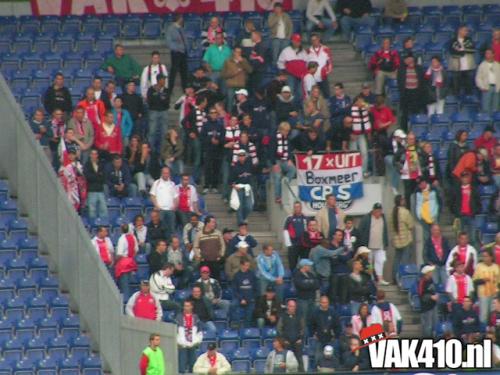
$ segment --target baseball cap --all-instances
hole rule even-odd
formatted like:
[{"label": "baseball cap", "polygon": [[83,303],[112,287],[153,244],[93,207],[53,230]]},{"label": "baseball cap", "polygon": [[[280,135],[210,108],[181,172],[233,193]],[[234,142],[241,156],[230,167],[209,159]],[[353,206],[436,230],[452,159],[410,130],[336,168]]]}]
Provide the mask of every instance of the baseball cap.
[{"label": "baseball cap", "polygon": [[331,345],[327,345],[324,347],[323,354],[326,356],[332,356],[334,351],[333,347]]},{"label": "baseball cap", "polygon": [[401,129],[396,129],[394,133],[394,137],[405,138],[407,137],[406,133]]},{"label": "baseball cap", "polygon": [[226,228],[223,229],[222,234],[225,234],[234,232],[234,230],[226,227]]},{"label": "baseball cap", "polygon": [[207,345],[207,349],[211,351],[216,349],[216,344],[214,343],[210,343]]},{"label": "baseball cap", "polygon": [[381,203],[378,202],[373,205],[373,209],[382,209],[382,207]]},{"label": "baseball cap", "polygon": [[291,40],[295,42],[301,42],[302,40],[302,38],[300,34],[296,33],[291,36]]},{"label": "baseball cap", "polygon": [[242,94],[243,95],[248,96],[248,91],[245,89],[240,89],[236,91],[235,94],[238,95]]},{"label": "baseball cap", "polygon": [[210,268],[207,266],[203,266],[200,268],[200,272],[203,273],[210,273]]},{"label": "baseball cap", "polygon": [[248,243],[244,241],[240,241],[239,243],[238,241],[237,248],[247,248],[249,247]]},{"label": "baseball cap", "polygon": [[306,266],[312,266],[314,264],[311,260],[307,259],[301,259],[299,263],[298,262],[298,267],[300,268]]},{"label": "baseball cap", "polygon": [[283,86],[282,90],[281,88],[281,93],[285,93],[286,92],[291,93],[291,88],[288,86]]},{"label": "baseball cap", "polygon": [[421,270],[421,274],[426,274],[430,272],[433,272],[435,268],[435,266],[433,265],[425,265]]},{"label": "baseball cap", "polygon": [[368,254],[372,251],[370,249],[365,246],[360,246],[357,251],[357,255],[364,254]]}]

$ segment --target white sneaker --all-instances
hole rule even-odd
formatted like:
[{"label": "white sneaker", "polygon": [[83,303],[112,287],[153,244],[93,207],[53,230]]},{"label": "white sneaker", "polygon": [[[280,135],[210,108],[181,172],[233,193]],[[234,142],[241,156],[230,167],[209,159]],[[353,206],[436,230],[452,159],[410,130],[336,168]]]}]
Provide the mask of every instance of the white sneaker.
[{"label": "white sneaker", "polygon": [[394,195],[398,195],[399,193],[397,189],[393,187],[392,190],[392,191]]},{"label": "white sneaker", "polygon": [[209,190],[208,188],[204,188],[202,192],[202,194],[206,194],[210,191]]},{"label": "white sneaker", "polygon": [[383,286],[387,286],[391,284],[390,283],[382,279],[380,280],[379,280],[378,284]]}]

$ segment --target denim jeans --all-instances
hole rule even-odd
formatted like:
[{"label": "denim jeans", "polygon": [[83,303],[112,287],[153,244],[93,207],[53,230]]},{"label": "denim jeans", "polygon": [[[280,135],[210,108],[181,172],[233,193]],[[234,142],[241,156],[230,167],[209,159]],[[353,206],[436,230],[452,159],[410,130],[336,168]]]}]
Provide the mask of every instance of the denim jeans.
[{"label": "denim jeans", "polygon": [[436,267],[433,273],[433,281],[436,285],[440,284],[444,286],[446,286],[447,281],[448,277],[448,272],[446,268],[446,266],[436,266]]},{"label": "denim jeans", "polygon": [[171,236],[174,234],[176,226],[176,222],[175,211],[171,210],[162,210],[160,211],[161,217],[161,219],[166,226],[167,233],[165,233],[166,240],[170,240]]},{"label": "denim jeans", "polygon": [[251,327],[252,323],[252,319],[255,305],[255,301],[247,301],[247,305],[241,305],[239,299],[232,299],[230,309],[231,318],[231,322],[237,324],[240,329],[241,317],[243,317],[244,323],[245,328]]},{"label": "denim jeans", "polygon": [[130,299],[131,293],[130,282],[131,272],[129,272],[121,275],[117,280],[118,284],[120,290],[123,295],[124,301],[126,302]]},{"label": "denim jeans", "polygon": [[199,184],[200,173],[201,159],[201,154],[202,150],[200,138],[198,137],[194,139],[188,137],[188,147],[189,157],[191,160],[193,168],[193,173],[192,173],[194,181]]},{"label": "denim jeans", "polygon": [[325,43],[331,40],[332,37],[336,29],[333,25],[331,19],[327,17],[321,17],[321,19],[320,19],[324,26],[324,29],[322,29],[318,28],[316,24],[309,20],[306,21],[306,29],[308,34],[308,38],[310,38],[311,34],[315,28],[317,32],[323,32],[322,39]]},{"label": "denim jeans", "polygon": [[165,131],[167,127],[168,117],[168,111],[159,111],[149,110],[149,118],[148,141],[151,147],[154,151],[159,152],[160,150],[161,143],[164,137]]},{"label": "denim jeans", "polygon": [[490,85],[488,91],[482,91],[481,100],[481,108],[482,112],[489,113],[491,113],[497,111],[499,107],[499,104],[500,96],[498,92],[496,92],[496,88],[495,85]]},{"label": "denim jeans", "polygon": [[200,320],[199,325],[202,331],[206,331],[215,334],[217,330],[214,322],[212,321],[207,321],[205,322],[201,321]]},{"label": "denim jeans", "polygon": [[220,310],[225,311],[227,317],[230,311],[231,302],[227,300],[223,299],[219,299],[218,302],[214,303],[212,300],[213,307]]},{"label": "denim jeans", "polygon": [[222,170],[222,195],[224,199],[229,199],[230,193],[229,179],[230,171],[230,165],[231,161],[230,156],[226,155],[224,155],[221,166]]},{"label": "denim jeans", "polygon": [[178,350],[179,372],[182,373],[192,373],[193,367],[196,360],[196,348],[183,348],[179,347]]},{"label": "denim jeans", "polygon": [[294,165],[289,165],[288,161],[280,160],[276,163],[279,166],[280,170],[279,172],[273,172],[273,180],[275,192],[275,199],[281,198],[282,194],[281,182],[282,174],[290,180],[296,177],[296,169]]},{"label": "denim jeans", "polygon": [[91,219],[98,217],[103,218],[108,218],[108,211],[106,203],[106,200],[104,192],[89,192],[88,195],[87,200],[88,214]]},{"label": "denim jeans", "polygon": [[387,174],[389,175],[392,188],[397,190],[399,189],[400,181],[400,174],[398,170],[394,167],[393,163],[394,155],[386,155],[384,158]]},{"label": "denim jeans", "polygon": [[304,319],[305,323],[305,337],[309,337],[309,331],[308,326],[311,322],[311,319],[310,319],[312,312],[314,308],[314,300],[304,299],[299,299],[298,297],[297,302],[297,309],[298,313]]},{"label": "denim jeans", "polygon": [[238,196],[240,201],[240,205],[237,211],[237,214],[238,224],[240,224],[247,220],[248,215],[252,212],[253,208],[252,200],[250,195],[247,196],[244,189],[240,189],[238,192]]},{"label": "denim jeans", "polygon": [[286,39],[273,38],[271,46],[272,50],[272,57],[273,61],[272,62],[274,67],[276,65],[281,51],[289,45],[289,41],[290,40]]},{"label": "denim jeans", "polygon": [[488,323],[489,315],[492,309],[492,303],[494,299],[494,295],[490,297],[480,297],[478,298],[479,304],[479,314],[480,322],[483,323]]},{"label": "denim jeans", "polygon": [[366,137],[366,135],[362,134],[361,135],[357,135],[355,140],[350,142],[350,147],[349,145],[350,150],[355,150],[360,152],[361,153],[362,161],[362,165],[363,173],[367,173],[368,171],[369,162],[368,147],[368,143]]},{"label": "denim jeans", "polygon": [[300,79],[290,75],[288,75],[288,77],[287,82],[295,98],[298,102],[302,101],[303,93],[302,86],[302,82]]},{"label": "denim jeans", "polygon": [[364,16],[359,18],[355,18],[345,15],[344,14],[340,20],[341,29],[345,40],[349,40],[351,32],[355,27],[364,26],[374,26],[374,20],[368,16]]},{"label": "denim jeans", "polygon": [[[421,220],[419,220],[420,223],[422,227],[423,239],[422,237],[423,244],[427,243],[427,241],[430,237],[431,232],[430,234],[431,225],[433,224],[429,224]],[[438,222],[437,219],[436,222]]]},{"label": "denim jeans", "polygon": [[274,287],[277,296],[280,301],[283,301],[284,288],[283,284],[279,285],[274,282],[267,279],[261,276],[259,279],[260,291],[260,295],[264,295],[266,291],[266,288],[270,285]]},{"label": "denim jeans", "polygon": [[167,162],[166,165],[171,169],[172,175],[176,176],[181,175],[184,171],[184,164],[182,160],[176,160],[172,162]]},{"label": "denim jeans", "polygon": [[395,248],[395,257],[394,257],[392,273],[393,280],[397,280],[398,271],[401,264],[405,265],[410,263],[410,252],[411,244],[408,245],[402,248]]},{"label": "denim jeans", "polygon": [[147,190],[147,186],[151,186],[154,182],[154,180],[150,174],[146,174],[143,172],[139,172],[134,175],[134,179],[137,185],[139,193],[140,192],[146,192]]},{"label": "denim jeans", "polygon": [[421,324],[423,336],[423,338],[432,338],[433,336],[433,332],[438,321],[438,315],[437,306],[434,306],[432,309],[426,312],[421,313]]}]

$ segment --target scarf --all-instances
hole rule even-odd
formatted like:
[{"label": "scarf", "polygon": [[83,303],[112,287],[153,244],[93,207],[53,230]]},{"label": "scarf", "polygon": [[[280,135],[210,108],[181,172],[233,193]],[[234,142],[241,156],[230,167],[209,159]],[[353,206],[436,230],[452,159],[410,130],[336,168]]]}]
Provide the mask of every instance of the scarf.
[{"label": "scarf", "polygon": [[52,119],[51,124],[54,137],[62,137],[64,136],[64,132],[65,124],[63,120],[59,121],[55,119]]},{"label": "scarf", "polygon": [[[152,83],[152,64],[148,65],[147,76],[148,82]],[[159,72],[163,73],[166,77],[168,74],[165,67],[161,64],[158,64],[159,68]]]},{"label": "scarf", "polygon": [[435,180],[436,178],[436,172],[434,158],[432,154],[428,154],[427,157],[427,166],[429,177],[431,180]]},{"label": "scarf", "polygon": [[84,136],[85,134],[84,126],[83,125],[83,121],[79,121],[75,119],[74,120],[75,122],[77,135]]},{"label": "scarf", "polygon": [[433,244],[436,254],[440,260],[441,259],[442,259],[444,254],[443,253],[442,243],[442,239],[441,237],[435,238],[436,237],[431,237],[431,240]]},{"label": "scarf", "polygon": [[208,358],[210,365],[211,368],[215,368],[216,366],[217,359],[217,355],[216,354],[212,356],[208,356]]},{"label": "scarf", "polygon": [[187,342],[192,342],[193,338],[193,315],[191,314],[184,314],[183,317],[184,320],[185,336]]},{"label": "scarf", "polygon": [[429,79],[429,78],[432,79],[432,85],[435,87],[439,88],[443,87],[444,84],[443,79],[443,69],[444,68],[440,67],[437,69],[430,67],[429,67],[425,74],[425,77]]},{"label": "scarf", "polygon": [[420,175],[420,168],[417,150],[415,145],[412,145],[407,147],[405,156],[405,163],[409,179],[413,179],[411,180],[417,179]]},{"label": "scarf", "polygon": [[277,135],[277,149],[276,153],[279,159],[283,161],[287,161],[289,158],[289,154],[288,137],[286,137],[282,134],[278,132]]},{"label": "scarf", "polygon": [[108,249],[107,247],[107,243],[106,239],[99,239],[99,237],[96,241],[98,246],[100,256],[103,262],[107,265],[109,265],[111,262]]},{"label": "scarf", "polygon": [[457,259],[463,263],[466,264],[467,252],[467,246],[459,246],[457,254]]},{"label": "scarf", "polygon": [[466,295],[467,287],[467,281],[466,276],[465,274],[459,275],[455,273],[453,276],[455,280],[457,287],[457,302],[461,304],[462,304],[464,299]]},{"label": "scarf", "polygon": [[101,124],[101,120],[99,115],[99,111],[97,103],[97,101],[92,101],[94,102],[88,102],[88,105],[85,112],[87,117],[91,123],[95,126]]}]

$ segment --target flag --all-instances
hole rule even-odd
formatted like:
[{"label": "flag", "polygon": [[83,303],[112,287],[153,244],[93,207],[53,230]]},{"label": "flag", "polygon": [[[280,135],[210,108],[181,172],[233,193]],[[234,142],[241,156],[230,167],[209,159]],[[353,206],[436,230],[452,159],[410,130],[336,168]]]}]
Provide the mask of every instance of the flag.
[{"label": "flag", "polygon": [[60,165],[64,167],[71,163],[70,162],[68,154],[68,152],[65,141],[64,142],[64,137],[61,137],[60,140],[58,148],[58,151],[60,159]]}]

